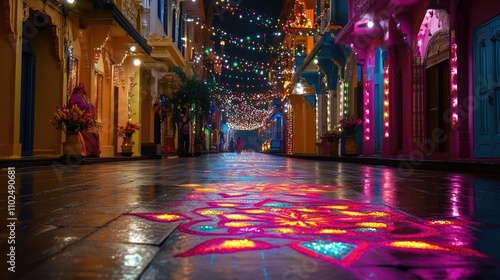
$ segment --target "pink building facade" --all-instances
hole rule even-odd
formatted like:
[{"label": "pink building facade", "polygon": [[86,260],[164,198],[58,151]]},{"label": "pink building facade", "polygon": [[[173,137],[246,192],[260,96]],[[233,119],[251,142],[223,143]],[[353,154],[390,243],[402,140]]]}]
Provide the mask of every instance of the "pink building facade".
[{"label": "pink building facade", "polygon": [[500,159],[500,1],[444,0],[440,1],[418,0],[347,0],[349,12],[349,22],[335,38],[336,43],[350,46],[355,54],[356,62],[351,70],[358,76],[357,92],[359,100],[357,110],[363,119],[362,152],[363,156],[400,157],[414,159],[454,159],[490,161]]}]

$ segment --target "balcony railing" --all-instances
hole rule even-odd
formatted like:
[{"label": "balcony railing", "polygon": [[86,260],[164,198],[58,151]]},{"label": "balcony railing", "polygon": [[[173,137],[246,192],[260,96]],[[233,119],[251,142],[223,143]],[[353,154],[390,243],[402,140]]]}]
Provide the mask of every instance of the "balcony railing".
[{"label": "balcony railing", "polygon": [[364,14],[376,1],[377,0],[354,0],[352,1],[352,5],[351,12],[352,10],[351,18],[358,18]]},{"label": "balcony railing", "polygon": [[142,14],[144,10],[143,5],[141,0],[122,0],[120,1],[116,1],[117,6],[125,17],[132,25],[137,31],[141,30],[142,21],[141,23],[142,15]]}]

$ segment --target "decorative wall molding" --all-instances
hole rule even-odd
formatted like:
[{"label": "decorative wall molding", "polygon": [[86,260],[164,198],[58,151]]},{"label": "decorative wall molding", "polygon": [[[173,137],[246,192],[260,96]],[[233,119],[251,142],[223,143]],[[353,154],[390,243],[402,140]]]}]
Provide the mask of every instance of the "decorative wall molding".
[{"label": "decorative wall molding", "polygon": [[120,68],[122,68],[122,66],[115,65],[113,75],[113,84],[114,86],[119,87],[120,85],[119,79],[120,77]]},{"label": "decorative wall molding", "polygon": [[111,78],[113,61],[111,57],[110,58],[111,54],[110,51],[105,48],[104,47],[102,52],[103,56],[104,74],[105,79],[109,81]]},{"label": "decorative wall molding", "polygon": [[428,68],[448,59],[449,59],[450,55],[450,50],[449,35],[447,30],[440,30],[434,34],[428,44],[426,52],[426,67]]},{"label": "decorative wall molding", "polygon": [[4,14],[4,18],[8,33],[9,32],[14,33],[15,25],[14,19],[16,18],[15,8],[14,5],[17,1],[11,0],[4,0],[3,3],[4,9],[5,7]]},{"label": "decorative wall molding", "polygon": [[123,90],[125,90],[126,85],[126,81],[125,77],[124,68],[125,67],[121,66],[119,68],[120,79],[121,85]]},{"label": "decorative wall molding", "polygon": [[5,10],[4,15],[5,25],[7,29],[7,37],[12,49],[15,51],[18,40],[21,41],[23,37],[16,35],[15,31],[16,11],[15,3],[17,3],[17,1],[11,0],[4,0],[4,1],[3,5]]},{"label": "decorative wall molding", "polygon": [[369,8],[374,4],[376,0],[353,0],[353,14],[354,14],[353,18],[359,18],[368,11]]},{"label": "decorative wall molding", "polygon": [[[32,1],[26,0],[23,4],[23,29],[22,27],[23,34],[19,35],[29,38],[37,35],[39,31],[39,28],[50,27],[54,41],[53,47],[54,57],[58,63],[58,68],[62,70],[64,47],[64,35],[62,27],[64,19],[61,13],[59,6],[49,1]],[[33,33],[26,34],[28,29]],[[15,21],[15,18],[11,19]],[[31,29],[27,28],[31,27]]]},{"label": "decorative wall molding", "polygon": [[142,1],[138,0],[123,0],[121,10],[126,19],[133,25],[136,30],[140,31],[140,27],[142,26],[142,16],[144,9],[142,3]]},{"label": "decorative wall molding", "polygon": [[84,59],[85,64],[85,68],[89,69],[90,67],[90,53],[89,51],[87,37],[88,39],[87,33],[88,31],[81,29],[79,30],[78,31],[78,37],[80,44],[80,46],[82,51],[82,55]]},{"label": "decorative wall molding", "polygon": [[98,62],[100,57],[101,57],[104,47],[106,43],[110,37],[110,26],[100,27],[102,26],[98,27],[91,27],[90,34],[91,32],[91,44],[93,57],[93,61],[94,65]]}]

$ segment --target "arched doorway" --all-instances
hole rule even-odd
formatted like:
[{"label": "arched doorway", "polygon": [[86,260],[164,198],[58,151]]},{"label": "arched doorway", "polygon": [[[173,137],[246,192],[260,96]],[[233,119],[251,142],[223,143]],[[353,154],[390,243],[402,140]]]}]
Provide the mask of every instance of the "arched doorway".
[{"label": "arched doorway", "polygon": [[22,44],[23,42],[22,57],[21,82],[20,135],[21,156],[57,155],[61,153],[61,132],[55,130],[49,121],[53,118],[54,108],[61,105],[63,100],[63,70],[61,57],[61,44],[56,32],[57,28],[52,22],[52,18],[45,13],[35,10],[30,10],[30,15],[23,23]]},{"label": "arched doorway", "polygon": [[449,47],[448,34],[447,30],[440,30],[433,35],[428,44],[426,55],[426,138],[435,142],[433,152],[449,152],[449,136],[451,123],[449,118],[450,102],[450,78]]}]

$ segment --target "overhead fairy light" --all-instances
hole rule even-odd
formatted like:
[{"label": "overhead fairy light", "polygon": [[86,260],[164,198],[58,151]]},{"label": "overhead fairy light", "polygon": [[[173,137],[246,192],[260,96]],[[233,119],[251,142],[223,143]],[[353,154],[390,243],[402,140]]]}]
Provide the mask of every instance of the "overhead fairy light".
[{"label": "overhead fairy light", "polygon": [[267,94],[254,94],[237,92],[225,91],[226,95],[221,98],[222,107],[227,114],[227,124],[232,128],[236,130],[253,130],[261,127],[264,120],[268,115],[268,101],[271,97]]},{"label": "overhead fairy light", "polygon": [[250,23],[256,24],[257,26],[262,27],[273,29],[280,29],[282,25],[280,22],[280,20],[266,15],[258,14],[250,9],[237,5],[231,4],[231,0],[227,5],[221,8],[225,11],[230,11],[230,14],[241,20],[245,20]]},{"label": "overhead fairy light", "polygon": [[[272,98],[266,92],[272,92],[269,80],[269,74],[272,64],[268,62],[267,55],[271,55],[277,52],[277,47],[271,44],[277,30],[281,30],[283,25],[279,20],[257,13],[239,5],[231,5],[230,0],[228,5],[222,5],[225,13],[241,24],[257,25],[262,28],[259,32],[250,34],[232,34],[223,28],[213,26],[210,30],[215,41],[223,42],[220,46],[220,53],[214,62],[214,69],[219,69],[218,78],[220,109],[224,111],[227,125],[236,130],[254,130],[261,127],[268,115],[269,102]],[[239,57],[227,55],[237,50],[238,47],[247,52],[244,53],[258,52],[264,55],[254,55],[246,57],[258,58],[267,62],[249,60],[244,57]],[[222,22],[219,27],[225,26]]]}]

